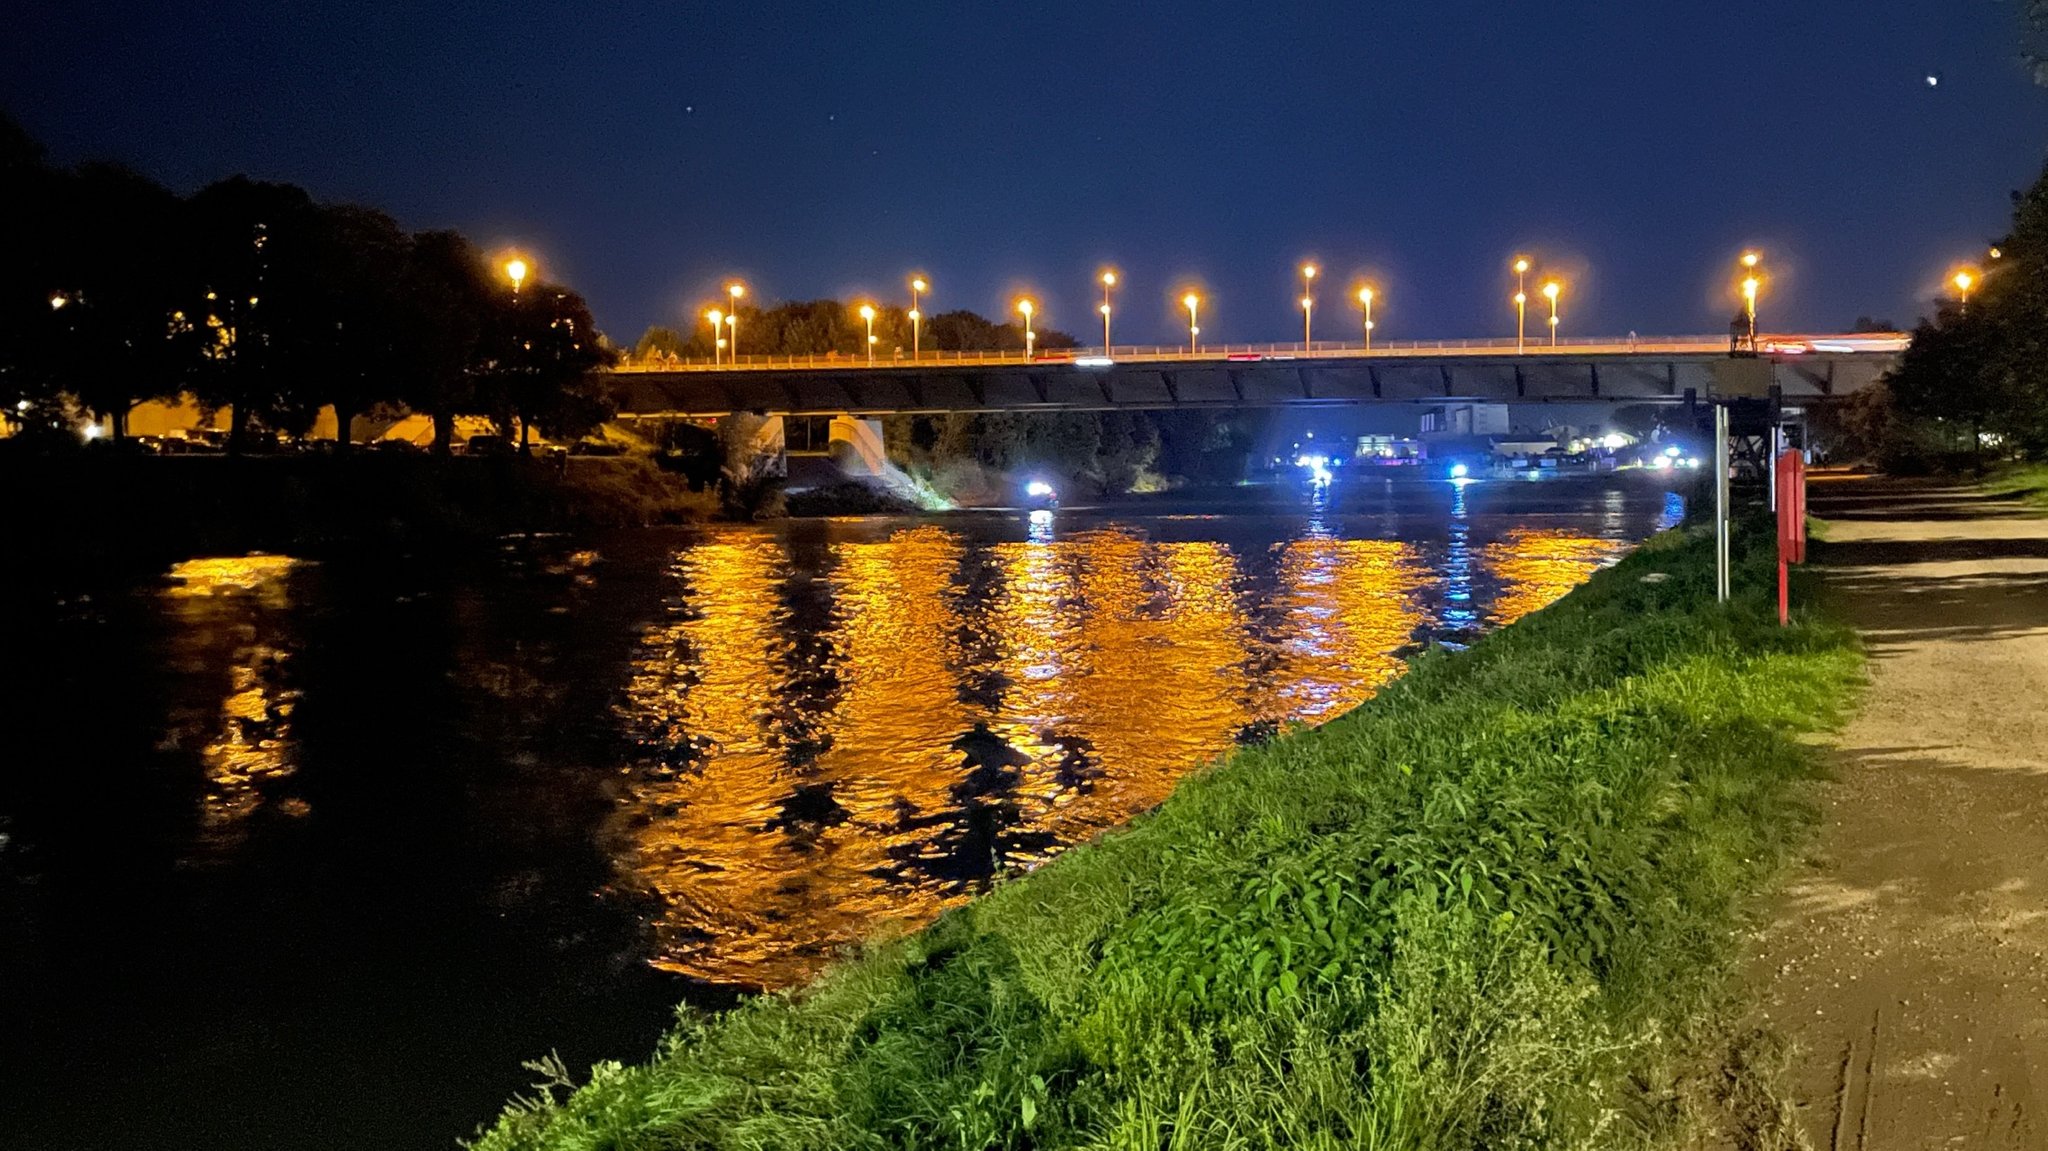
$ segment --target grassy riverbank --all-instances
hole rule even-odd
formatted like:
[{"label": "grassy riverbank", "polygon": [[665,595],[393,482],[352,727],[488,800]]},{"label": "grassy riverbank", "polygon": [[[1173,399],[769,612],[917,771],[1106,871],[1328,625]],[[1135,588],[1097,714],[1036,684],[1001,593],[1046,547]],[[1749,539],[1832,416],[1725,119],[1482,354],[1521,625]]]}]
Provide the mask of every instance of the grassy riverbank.
[{"label": "grassy riverbank", "polygon": [[1741,909],[1800,841],[1811,819],[1801,793],[1816,764],[1805,734],[1834,722],[1860,671],[1853,635],[1819,622],[1780,631],[1770,613],[1767,556],[1742,564],[1735,610],[1713,605],[1710,544],[1666,535],[1556,605],[1456,656],[1432,655],[1371,703],[1329,726],[1248,749],[1188,782],[1157,812],[950,915],[917,936],[877,945],[800,992],[757,999],[721,1017],[687,1016],[649,1064],[601,1067],[580,1091],[512,1109],[480,1141],[483,1148],[1415,1148],[1658,1145],[1688,1134],[1680,1051],[1712,1009]]},{"label": "grassy riverbank", "polygon": [[2012,496],[2037,507],[2048,508],[2048,464],[2036,463],[2008,464],[1993,472],[1984,483],[1984,487],[1993,494]]}]

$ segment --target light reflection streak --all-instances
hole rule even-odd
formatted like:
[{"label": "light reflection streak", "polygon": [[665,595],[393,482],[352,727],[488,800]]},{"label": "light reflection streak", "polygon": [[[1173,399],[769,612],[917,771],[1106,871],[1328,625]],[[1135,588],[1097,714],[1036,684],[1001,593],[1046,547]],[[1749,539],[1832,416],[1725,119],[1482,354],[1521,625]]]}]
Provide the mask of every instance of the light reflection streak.
[{"label": "light reflection streak", "polygon": [[[931,524],[873,539],[847,524],[825,558],[799,562],[768,532],[732,530],[678,552],[666,618],[644,632],[620,716],[642,748],[613,829],[623,883],[653,899],[657,965],[719,983],[772,988],[799,982],[848,944],[925,922],[1005,870],[1029,867],[1165,799],[1185,773],[1230,751],[1242,734],[1278,723],[1327,721],[1363,701],[1400,672],[1434,584],[1451,597],[1446,619],[1512,618],[1550,601],[1625,546],[1564,532],[1514,531],[1477,550],[1463,490],[1455,493],[1447,564],[1435,569],[1410,542],[1345,538],[1320,505],[1292,537],[1245,556],[1220,539],[1162,540],[1135,526],[1056,531],[1052,518],[1025,521],[1014,541],[979,545]],[[1481,560],[1504,586],[1493,605],[1479,603]],[[789,610],[798,586],[824,606],[815,620]],[[801,739],[792,739],[793,694],[807,693]],[[821,665],[799,667],[805,644]]]},{"label": "light reflection streak", "polygon": [[1485,548],[1485,562],[1501,585],[1489,612],[1496,624],[1504,626],[1552,604],[1599,569],[1617,562],[1631,547],[1623,540],[1595,538],[1563,530],[1517,528]]},{"label": "light reflection streak", "polygon": [[290,578],[303,562],[291,556],[202,557],[173,564],[163,595],[170,613],[181,623],[174,658],[195,668],[214,666],[220,661],[209,649],[229,636],[224,695],[209,711],[174,711],[163,742],[168,749],[198,742],[205,780],[200,813],[203,841],[214,849],[231,848],[244,838],[246,820],[272,800],[280,812],[297,816],[310,810],[302,798],[277,793],[296,772],[297,743],[292,724],[301,694],[294,685],[289,620],[293,607]]}]

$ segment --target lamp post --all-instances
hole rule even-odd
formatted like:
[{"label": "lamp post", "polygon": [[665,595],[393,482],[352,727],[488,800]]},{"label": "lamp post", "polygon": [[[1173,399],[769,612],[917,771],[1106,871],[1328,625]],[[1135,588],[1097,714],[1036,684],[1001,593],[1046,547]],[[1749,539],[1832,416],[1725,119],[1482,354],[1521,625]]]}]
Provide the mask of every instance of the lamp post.
[{"label": "lamp post", "polygon": [[1968,269],[1964,269],[1956,272],[1950,281],[1957,290],[1961,309],[1966,314],[1971,292],[1976,285],[1978,277],[1974,272]]},{"label": "lamp post", "polygon": [[1312,264],[1307,264],[1301,269],[1304,282],[1304,292],[1301,302],[1304,313],[1304,337],[1303,350],[1308,352],[1312,343],[1312,319],[1314,303],[1313,290],[1313,282],[1319,270]]},{"label": "lamp post", "polygon": [[1553,280],[1544,285],[1542,293],[1550,302],[1551,312],[1549,323],[1551,335],[1550,342],[1553,349],[1557,346],[1560,321],[1559,314],[1559,301],[1562,291],[1562,284]]},{"label": "lamp post", "polygon": [[1375,290],[1368,286],[1359,289],[1358,298],[1363,310],[1363,328],[1366,354],[1371,355],[1375,323],[1373,319],[1373,306],[1376,296]]},{"label": "lamp post", "polygon": [[1188,311],[1190,336],[1190,355],[1199,355],[1199,339],[1200,329],[1198,325],[1198,310],[1200,301],[1198,296],[1191,292],[1184,296],[1182,302]]},{"label": "lamp post", "polygon": [[745,286],[737,281],[727,285],[727,292],[732,302],[732,307],[726,318],[730,331],[730,342],[729,346],[731,361],[736,366],[738,362],[737,325],[737,311],[740,299],[746,295]]},{"label": "lamp post", "polygon": [[1112,305],[1111,299],[1112,291],[1117,282],[1117,278],[1114,272],[1105,270],[1100,277],[1103,288],[1103,303],[1098,308],[1103,321],[1104,357],[1112,356],[1111,327]]},{"label": "lamp post", "polygon": [[866,337],[867,363],[871,368],[874,364],[875,349],[877,338],[874,333],[874,320],[876,313],[872,306],[864,304],[859,308],[859,314],[866,324]]},{"label": "lamp post", "polygon": [[1519,355],[1525,352],[1526,308],[1528,298],[1526,292],[1526,276],[1531,266],[1530,261],[1526,258],[1518,257],[1512,267],[1517,276],[1517,291],[1513,299],[1516,308],[1517,320],[1517,349]]},{"label": "lamp post", "polygon": [[518,258],[514,258],[507,261],[504,266],[505,273],[511,282],[515,297],[517,297],[529,272],[529,266],[525,260]]},{"label": "lamp post", "polygon": [[913,361],[917,360],[921,352],[921,313],[919,309],[919,296],[928,291],[928,284],[922,277],[911,279],[911,306],[907,317],[913,326]]},{"label": "lamp post", "polygon": [[726,343],[723,332],[724,312],[714,308],[708,311],[705,317],[709,323],[712,331],[714,352],[714,367],[723,362],[721,353]]},{"label": "lamp post", "polygon": [[1740,288],[1744,297],[1749,349],[1753,354],[1758,348],[1758,303],[1762,284],[1759,270],[1761,258],[1759,253],[1752,251],[1744,254],[1740,260],[1746,274]]},{"label": "lamp post", "polygon": [[1033,325],[1033,318],[1035,311],[1035,305],[1029,298],[1020,300],[1017,304],[1017,309],[1023,318],[1026,345],[1025,354],[1028,361],[1034,356],[1035,332]]}]

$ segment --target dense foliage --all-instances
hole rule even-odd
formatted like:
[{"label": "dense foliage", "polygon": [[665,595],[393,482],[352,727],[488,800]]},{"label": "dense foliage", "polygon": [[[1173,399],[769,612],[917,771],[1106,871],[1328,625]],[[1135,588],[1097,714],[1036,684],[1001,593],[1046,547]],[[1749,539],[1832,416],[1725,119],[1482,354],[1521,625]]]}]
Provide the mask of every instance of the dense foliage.
[{"label": "dense foliage", "polygon": [[1251,462],[1268,441],[1273,412],[1253,410],[1195,410],[950,413],[942,415],[896,415],[884,419],[885,442],[891,461],[951,499],[973,498],[977,486],[995,484],[1013,488],[1016,477],[1026,474],[1118,494],[1182,483],[1226,484],[1244,480]]},{"label": "dense foliage", "polygon": [[1848,417],[1853,436],[1872,454],[1895,466],[1951,460],[1977,462],[1994,456],[2037,458],[2048,452],[2048,172],[2027,191],[2015,194],[2013,228],[1991,248],[1997,254],[1978,275],[1965,305],[1960,298],[1942,304],[1933,317],[1921,320],[1911,345],[1886,388],[1858,399]]},{"label": "dense foliage", "polygon": [[[858,304],[822,299],[784,302],[765,309],[743,302],[738,308],[739,351],[745,356],[831,356],[864,360],[868,328]],[[1022,353],[1027,345],[1022,323],[997,323],[971,311],[959,310],[921,317],[921,335],[915,342],[907,309],[877,304],[873,327],[878,359],[910,358],[915,348],[925,351]],[[666,359],[712,359],[717,350],[708,320],[693,327],[686,335],[666,326],[650,326],[633,348],[634,360],[655,365]],[[1047,351],[1079,347],[1077,339],[1065,332],[1040,326],[1034,328],[1035,347]]]},{"label": "dense foliage", "polygon": [[353,417],[380,405],[426,413],[435,418],[437,446],[446,449],[457,414],[483,415],[524,438],[529,425],[558,436],[579,436],[611,414],[598,369],[610,359],[584,300],[566,287],[531,279],[515,290],[472,244],[453,232],[407,233],[383,212],[355,205],[319,203],[299,187],[231,177],[181,198],[134,171],[102,163],[55,168],[19,126],[0,117],[0,248],[0,403],[28,429],[63,427],[78,413],[109,421],[119,438],[130,410],[143,401],[189,393],[210,409],[231,408],[234,443],[258,432],[304,433],[322,406],[333,405],[344,444]]},{"label": "dense foliage", "polygon": [[1768,556],[1742,561],[1734,609],[1714,605],[1710,546],[1667,535],[1565,600],[1459,655],[1429,655],[1369,705],[1319,730],[1291,733],[1191,779],[1153,816],[998,889],[908,939],[878,944],[804,990],[758,998],[723,1016],[687,1012],[649,1064],[603,1066],[564,1100],[565,1068],[545,1063],[542,1096],[513,1106],[478,1144],[489,1150],[640,1148],[1380,1148],[1427,1149],[1660,1145],[1685,1123],[1667,1077],[1669,1039],[1692,1020],[1728,951],[1737,909],[1796,844],[1808,818],[1798,793],[1815,754],[1800,737],[1830,722],[1859,669],[1852,636],[1812,621],[1779,631],[1767,605]]}]

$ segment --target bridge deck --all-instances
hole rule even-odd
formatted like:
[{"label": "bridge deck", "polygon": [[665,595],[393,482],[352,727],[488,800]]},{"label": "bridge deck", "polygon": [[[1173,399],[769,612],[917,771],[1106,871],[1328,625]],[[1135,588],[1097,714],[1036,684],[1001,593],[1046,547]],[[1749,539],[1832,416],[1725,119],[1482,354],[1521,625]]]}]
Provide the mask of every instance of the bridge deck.
[{"label": "bridge deck", "polygon": [[1774,385],[1792,402],[1842,397],[1867,387],[1897,362],[1896,347],[1872,337],[1814,338],[1766,345],[1760,356],[1730,357],[1726,341],[1608,341],[1520,353],[1491,346],[1400,347],[1366,353],[1354,347],[1268,353],[1174,353],[1062,354],[1057,357],[924,360],[916,362],[790,362],[627,370],[614,373],[622,415],[715,415],[743,409],[792,414],[1137,409],[1443,402],[1447,400],[1526,402],[1652,402],[1767,394]]}]

